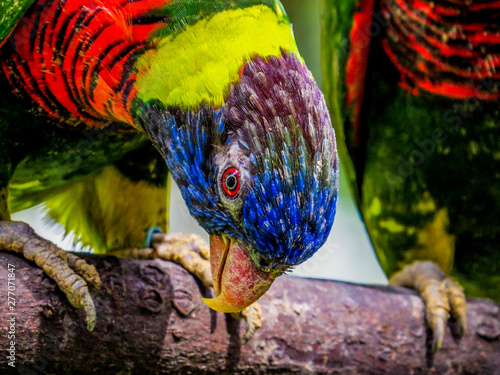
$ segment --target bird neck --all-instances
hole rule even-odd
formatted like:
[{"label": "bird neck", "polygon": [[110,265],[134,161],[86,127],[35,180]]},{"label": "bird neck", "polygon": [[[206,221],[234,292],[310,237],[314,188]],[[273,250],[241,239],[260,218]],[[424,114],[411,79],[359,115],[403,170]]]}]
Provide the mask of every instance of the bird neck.
[{"label": "bird neck", "polygon": [[[159,100],[166,108],[175,107],[186,109],[195,109],[205,104],[218,108],[222,107],[232,84],[238,82],[242,67],[256,55],[266,58],[272,56],[279,57],[283,50],[299,55],[289,22],[281,8],[260,4],[244,8],[225,9],[205,18],[199,19],[196,23],[185,25],[182,31],[171,33],[157,41],[155,49],[149,51],[139,58],[136,65],[137,73],[136,87],[138,91],[138,98],[145,102],[154,99]],[[165,35],[164,30],[159,35]]]},{"label": "bird neck", "polygon": [[50,115],[59,119],[71,126],[106,127],[111,123],[121,122],[135,127],[136,99],[144,103],[152,99],[158,100],[167,107],[196,108],[203,103],[217,108],[221,106],[232,82],[237,81],[241,66],[257,54],[264,57],[280,55],[282,49],[298,54],[290,24],[278,0],[240,0],[233,2],[215,2],[209,7],[203,2],[187,0],[145,0],[133,2],[89,0],[73,0],[59,1],[39,0],[20,22],[8,42],[3,46],[1,64],[7,78],[17,91],[26,94]]}]

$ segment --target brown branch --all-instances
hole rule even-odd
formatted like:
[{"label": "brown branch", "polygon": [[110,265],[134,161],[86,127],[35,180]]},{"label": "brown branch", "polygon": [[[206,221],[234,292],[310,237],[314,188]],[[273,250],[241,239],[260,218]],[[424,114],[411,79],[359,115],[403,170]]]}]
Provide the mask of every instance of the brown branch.
[{"label": "brown branch", "polygon": [[[500,306],[490,301],[473,299],[468,300],[468,330],[462,339],[453,338],[448,329],[441,351],[432,356],[429,350],[421,300],[413,292],[387,287],[371,287],[331,281],[280,277],[261,301],[265,319],[262,328],[246,346],[240,346],[239,340],[244,328],[242,323],[222,314],[211,311],[201,301],[200,292],[205,295],[210,294],[178,265],[163,261],[125,260],[112,257],[85,256],[100,272],[103,283],[101,290],[93,294],[97,307],[97,325],[93,332],[86,331],[84,312],[71,307],[64,296],[43,272],[15,254],[0,252],[0,293],[1,301],[0,372],[28,374],[42,373],[95,374],[220,373],[264,373],[401,374],[418,373],[445,374],[449,373],[492,374],[500,368]],[[15,309],[10,311],[7,301],[8,264],[15,265]],[[15,368],[8,366],[10,341],[15,341]],[[15,339],[8,340],[9,321],[15,316]]]}]

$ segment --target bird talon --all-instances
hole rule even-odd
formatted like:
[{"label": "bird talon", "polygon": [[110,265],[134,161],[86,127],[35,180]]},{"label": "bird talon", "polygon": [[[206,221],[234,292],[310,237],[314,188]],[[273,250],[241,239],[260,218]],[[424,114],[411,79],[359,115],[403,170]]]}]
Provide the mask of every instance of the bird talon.
[{"label": "bird talon", "polygon": [[466,328],[466,322],[464,322],[464,319],[460,318],[458,319],[457,320],[457,324],[455,328],[455,332],[454,332],[458,337],[462,337],[464,335]]},{"label": "bird talon", "polygon": [[463,336],[467,326],[466,305],[466,301],[463,289],[460,285],[448,278],[444,280],[444,285],[447,295],[449,303],[450,311],[451,316],[456,320],[457,324],[455,328],[455,334],[460,337]]},{"label": "bird talon", "polygon": [[438,317],[440,318],[437,318],[432,326],[432,338],[433,336],[432,345],[432,352],[436,352],[441,348],[445,332],[445,325],[446,321],[447,320],[442,317]]},{"label": "bird talon", "polygon": [[254,303],[245,309],[239,312],[231,314],[233,318],[240,320],[240,319],[244,319],[246,322],[246,329],[244,334],[240,341],[241,344],[244,345],[253,337],[257,330],[262,327],[263,316],[261,307],[259,303]]},{"label": "bird talon", "polygon": [[445,326],[451,316],[458,321],[457,335],[462,336],[466,328],[466,302],[462,287],[451,280],[446,275],[435,263],[416,261],[391,277],[389,284],[402,286],[416,289],[420,294],[426,306],[426,315],[427,325],[431,328],[433,339],[432,350],[435,352],[441,348],[445,333]]},{"label": "bird talon", "polygon": [[87,327],[88,331],[93,331],[95,327],[96,323],[96,313],[95,306],[93,300],[90,295],[91,294],[88,294],[84,296],[83,301],[83,306],[86,313],[86,319]]},{"label": "bird talon", "polygon": [[65,254],[68,266],[79,274],[86,282],[91,284],[94,288],[99,289],[101,286],[101,281],[98,273],[94,265],[88,263],[84,260],[80,258],[73,254],[65,252]]}]

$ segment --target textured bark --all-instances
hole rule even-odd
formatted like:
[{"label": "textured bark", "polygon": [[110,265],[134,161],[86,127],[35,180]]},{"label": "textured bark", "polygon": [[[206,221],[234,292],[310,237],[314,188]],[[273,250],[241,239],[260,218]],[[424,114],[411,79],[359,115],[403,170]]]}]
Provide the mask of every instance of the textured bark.
[{"label": "textured bark", "polygon": [[[163,261],[125,260],[112,257],[84,256],[88,261],[96,266],[102,277],[103,287],[93,295],[97,308],[97,324],[93,333],[86,330],[84,312],[71,307],[65,297],[42,271],[13,253],[0,252],[0,296],[1,302],[0,373],[45,374],[153,374],[158,373],[255,374],[283,373],[380,374],[458,374],[494,374],[500,372],[500,305],[486,300],[468,299],[468,325],[464,338],[454,338],[448,329],[441,351],[434,355],[430,353],[421,300],[412,292],[402,289],[356,285],[339,282],[281,276],[261,300],[265,320],[263,326],[246,346],[240,346],[239,341],[244,329],[244,323],[208,309],[201,300],[201,295],[209,296],[211,291],[206,290],[178,265]],[[8,366],[8,348],[9,312],[15,312],[15,368]],[[8,264],[15,266],[15,309],[10,311],[7,302]]]}]

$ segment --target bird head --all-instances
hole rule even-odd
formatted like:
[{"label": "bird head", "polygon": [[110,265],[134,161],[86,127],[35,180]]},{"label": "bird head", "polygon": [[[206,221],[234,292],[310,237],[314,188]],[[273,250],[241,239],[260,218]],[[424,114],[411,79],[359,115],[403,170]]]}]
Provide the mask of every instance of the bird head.
[{"label": "bird head", "polygon": [[267,291],[276,277],[311,257],[327,239],[334,219],[338,189],[338,166],[335,136],[323,96],[306,67],[295,54],[282,51],[281,56],[265,58],[256,57],[245,63],[241,70],[239,80],[230,86],[223,105],[219,108],[203,104],[199,109],[166,108],[157,100],[143,104],[140,119],[146,132],[163,155],[191,213],[210,236],[212,276],[217,298],[204,300],[213,309],[225,312],[240,311],[255,301]]}]

